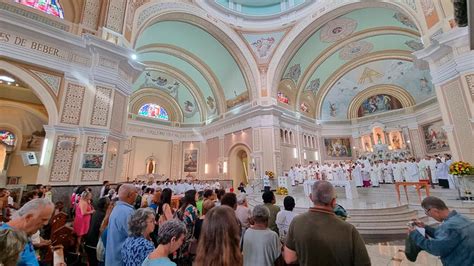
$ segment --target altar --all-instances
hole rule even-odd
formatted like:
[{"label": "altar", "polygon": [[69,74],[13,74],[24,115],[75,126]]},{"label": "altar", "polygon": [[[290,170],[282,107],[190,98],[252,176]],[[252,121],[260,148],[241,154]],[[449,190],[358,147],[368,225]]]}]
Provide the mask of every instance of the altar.
[{"label": "altar", "polygon": [[[349,199],[355,199],[359,198],[359,197],[355,183],[355,181],[351,180],[337,180],[339,181],[334,180],[330,181],[331,180],[326,180],[329,182],[334,186],[344,187],[345,189],[346,198]],[[304,188],[304,193],[308,198],[310,194],[312,189],[312,185],[318,180],[306,180],[303,184]]]}]

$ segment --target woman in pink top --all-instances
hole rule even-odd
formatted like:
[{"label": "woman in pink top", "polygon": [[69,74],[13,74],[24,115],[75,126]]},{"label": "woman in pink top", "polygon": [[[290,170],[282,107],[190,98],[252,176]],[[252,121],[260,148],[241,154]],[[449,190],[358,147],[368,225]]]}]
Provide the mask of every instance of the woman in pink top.
[{"label": "woman in pink top", "polygon": [[82,193],[78,204],[75,209],[75,215],[73,228],[77,236],[77,245],[76,250],[79,254],[80,245],[82,240],[82,237],[88,233],[91,218],[91,214],[95,212],[94,211],[92,205],[91,206],[92,193],[86,190]]}]

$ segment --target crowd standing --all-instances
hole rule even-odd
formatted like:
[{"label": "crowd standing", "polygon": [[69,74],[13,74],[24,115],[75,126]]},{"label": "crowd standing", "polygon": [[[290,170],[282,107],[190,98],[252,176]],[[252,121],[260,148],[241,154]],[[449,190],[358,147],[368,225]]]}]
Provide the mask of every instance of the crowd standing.
[{"label": "crowd standing", "polygon": [[[90,265],[148,265],[152,266],[193,265],[222,265],[226,266],[243,265],[281,265],[297,263],[301,265],[371,265],[363,239],[354,226],[344,221],[335,211],[337,207],[335,189],[329,181],[319,180],[313,184],[310,197],[314,205],[308,211],[300,214],[294,213],[295,199],[291,196],[286,196],[283,201],[283,211],[276,204],[275,196],[271,190],[262,192],[262,203],[250,208],[246,193],[227,192],[215,183],[209,186],[204,182],[185,181],[173,182],[160,182],[143,186],[139,182],[119,184],[113,188],[105,181],[100,191],[101,197],[95,200],[89,187],[78,187],[71,197],[70,215],[74,231],[75,249],[70,251]],[[7,247],[0,257],[0,264],[38,265],[42,258],[37,253],[32,239],[35,234],[40,235],[40,243],[49,246],[54,246],[41,234],[50,223],[52,216],[63,213],[61,205],[52,203],[47,194],[51,189],[40,187],[31,193],[26,193],[24,204],[0,226],[0,248]],[[449,211],[443,203],[429,197],[421,204],[428,215],[443,223],[437,228],[431,228],[416,220],[417,226],[424,227],[432,239],[421,237],[416,230],[410,230],[410,237],[420,248],[439,256],[448,265],[456,265],[458,256],[464,260],[474,262],[473,223],[454,211]],[[1,190],[3,198],[7,193]]]}]

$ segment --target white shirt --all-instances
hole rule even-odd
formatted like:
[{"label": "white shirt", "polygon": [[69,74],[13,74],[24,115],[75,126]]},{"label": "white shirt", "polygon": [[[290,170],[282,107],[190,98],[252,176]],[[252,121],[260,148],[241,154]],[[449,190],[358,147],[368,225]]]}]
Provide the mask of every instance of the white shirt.
[{"label": "white shirt", "polygon": [[263,178],[263,184],[264,188],[266,186],[270,187],[270,179],[268,175],[265,175]]},{"label": "white shirt", "polygon": [[281,237],[286,237],[290,225],[294,217],[297,216],[297,213],[290,211],[285,210],[281,210],[281,211],[277,213],[276,220],[275,222],[278,228]]}]

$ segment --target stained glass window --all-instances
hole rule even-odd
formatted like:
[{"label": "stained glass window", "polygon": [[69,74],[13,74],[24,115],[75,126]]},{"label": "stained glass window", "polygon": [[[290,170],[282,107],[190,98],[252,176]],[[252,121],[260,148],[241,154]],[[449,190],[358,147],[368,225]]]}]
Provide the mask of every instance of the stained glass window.
[{"label": "stained glass window", "polygon": [[16,0],[16,2],[36,9],[51,15],[64,19],[64,13],[62,8],[59,2],[59,0]]},{"label": "stained glass window", "polygon": [[148,117],[161,119],[164,120],[169,120],[169,117],[167,111],[162,107],[160,105],[148,103],[149,104],[145,104],[139,109],[138,113],[139,115]]},{"label": "stained glass window", "polygon": [[16,140],[15,136],[12,132],[5,130],[0,130],[0,141],[8,145],[13,146],[15,144],[15,140]]}]

